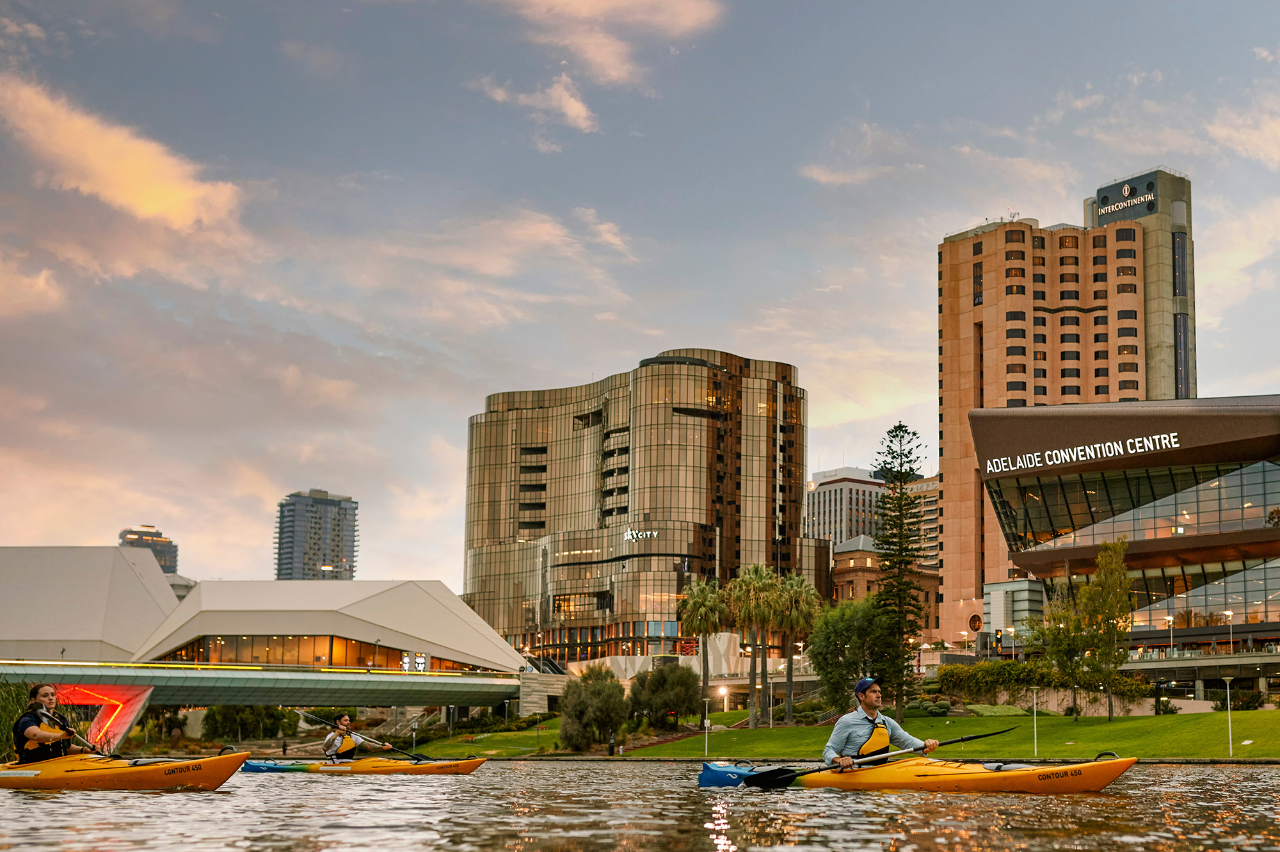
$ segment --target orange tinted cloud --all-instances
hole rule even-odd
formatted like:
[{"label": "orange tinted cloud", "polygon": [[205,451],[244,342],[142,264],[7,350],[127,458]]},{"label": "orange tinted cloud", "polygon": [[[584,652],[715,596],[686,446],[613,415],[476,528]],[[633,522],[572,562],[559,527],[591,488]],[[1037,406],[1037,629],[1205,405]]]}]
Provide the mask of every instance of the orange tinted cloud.
[{"label": "orange tinted cloud", "polygon": [[61,96],[10,74],[0,75],[0,114],[40,167],[39,181],[56,188],[93,197],[140,219],[158,221],[178,231],[189,232],[198,226],[225,223],[236,215],[242,197],[234,183],[202,181],[199,166],[129,128],[113,124],[82,109]]}]

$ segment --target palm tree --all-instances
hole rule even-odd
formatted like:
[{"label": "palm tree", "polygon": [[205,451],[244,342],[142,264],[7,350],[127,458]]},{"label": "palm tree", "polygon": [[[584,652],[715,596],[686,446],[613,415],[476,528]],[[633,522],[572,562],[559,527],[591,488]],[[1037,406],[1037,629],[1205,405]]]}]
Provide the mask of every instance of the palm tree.
[{"label": "palm tree", "polygon": [[820,598],[816,589],[799,574],[790,574],[782,582],[778,599],[776,626],[783,632],[784,652],[787,663],[785,722],[793,722],[793,665],[794,657],[790,650],[794,641],[810,632],[820,607]]},{"label": "palm tree", "polygon": [[[748,631],[748,645],[754,648],[753,653],[758,656],[757,631],[770,621],[770,602],[767,598],[767,591],[770,581],[776,582],[772,569],[755,563],[743,569],[739,576],[730,581],[726,589],[728,601],[735,622],[741,627]],[[754,655],[750,660],[748,690],[749,728],[754,729],[758,727],[758,703],[759,697],[756,693],[756,659]]]},{"label": "palm tree", "polygon": [[[683,632],[698,636],[700,643],[703,699],[709,698],[709,657],[708,636],[720,631],[728,616],[729,609],[722,597],[716,579],[705,581],[695,578],[687,587],[679,608]],[[704,702],[704,725],[706,707]]]}]

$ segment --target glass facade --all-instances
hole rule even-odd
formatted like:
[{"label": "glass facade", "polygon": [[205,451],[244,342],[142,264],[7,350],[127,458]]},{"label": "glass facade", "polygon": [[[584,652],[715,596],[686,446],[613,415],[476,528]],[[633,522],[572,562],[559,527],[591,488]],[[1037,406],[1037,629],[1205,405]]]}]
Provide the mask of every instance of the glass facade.
[{"label": "glass facade", "polygon": [[1124,536],[1133,541],[1260,529],[1268,525],[1271,511],[1280,507],[1280,466],[1271,461],[1085,473],[1068,476],[1041,476],[991,480],[986,485],[1011,551],[1096,545]]},{"label": "glass facade", "polygon": [[516,648],[566,662],[610,656],[679,653],[691,644],[678,625],[677,608],[686,583],[693,577],[732,579],[744,564],[765,563],[784,573],[802,572],[827,597],[830,590],[829,544],[804,537],[801,526],[804,491],[806,396],[791,365],[746,359],[713,350],[672,350],[642,361],[638,369],[574,388],[494,394],[469,425],[464,600]]},{"label": "glass facade", "polygon": [[[1136,560],[1130,556],[1135,628],[1186,628],[1280,621],[1280,555],[1201,563],[1179,544],[1194,535],[1197,548],[1215,547],[1213,537],[1262,531],[1280,526],[1280,458],[1260,461],[1081,473],[1067,476],[1011,477],[987,481],[987,488],[1011,551],[1051,553],[1069,548],[1094,548],[1123,537],[1132,542],[1164,541],[1167,546]],[[1048,582],[1087,582],[1091,559],[1056,564]]]},{"label": "glass facade", "polygon": [[362,642],[339,636],[222,635],[200,637],[160,658],[164,661],[223,664],[300,666],[305,667],[371,668],[410,671],[465,671],[481,669],[419,652],[411,652],[378,644]]}]

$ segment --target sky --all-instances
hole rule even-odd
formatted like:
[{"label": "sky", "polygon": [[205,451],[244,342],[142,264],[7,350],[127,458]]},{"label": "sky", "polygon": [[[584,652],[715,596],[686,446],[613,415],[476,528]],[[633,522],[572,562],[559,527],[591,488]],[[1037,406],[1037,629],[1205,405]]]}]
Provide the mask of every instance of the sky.
[{"label": "sky", "polygon": [[1274,4],[721,2],[717,0],[418,0],[284,3],[165,0],[0,0],[0,545],[113,545],[123,526],[154,523],[180,545],[179,573],[198,579],[273,579],[275,505],[289,492],[320,487],[360,502],[359,579],[437,579],[462,592],[466,424],[492,392],[576,385],[626,370],[666,348],[703,347],[794,364],[809,395],[809,470],[870,464],[883,431],[902,420],[926,438],[925,473],[935,472],[936,246],[945,235],[1009,214],[1076,224],[1097,186],[1162,164],[1192,177],[1200,396],[1280,393],[1280,192],[1280,6]]}]

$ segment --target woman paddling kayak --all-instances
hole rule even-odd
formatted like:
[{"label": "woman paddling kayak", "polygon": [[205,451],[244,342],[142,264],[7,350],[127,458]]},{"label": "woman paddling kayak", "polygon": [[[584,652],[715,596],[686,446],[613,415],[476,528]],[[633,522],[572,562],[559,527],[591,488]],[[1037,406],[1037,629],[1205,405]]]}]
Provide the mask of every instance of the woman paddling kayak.
[{"label": "woman paddling kayak", "polygon": [[19,764],[35,763],[71,754],[92,753],[91,749],[71,743],[72,728],[68,720],[56,711],[57,701],[56,689],[52,684],[40,683],[32,686],[29,692],[29,704],[25,713],[18,719],[13,728],[13,736]]},{"label": "woman paddling kayak", "polygon": [[[354,759],[358,748],[362,745],[372,750],[374,746],[363,738],[351,731],[351,717],[344,713],[336,717],[334,723],[337,729],[329,734],[324,741],[324,752],[331,762],[348,762]],[[383,751],[391,749],[389,744],[384,743],[380,745]]]}]

